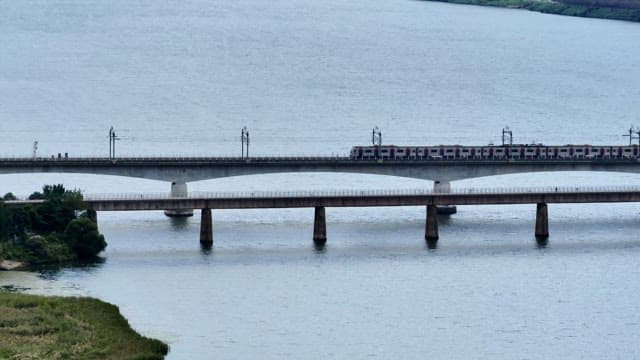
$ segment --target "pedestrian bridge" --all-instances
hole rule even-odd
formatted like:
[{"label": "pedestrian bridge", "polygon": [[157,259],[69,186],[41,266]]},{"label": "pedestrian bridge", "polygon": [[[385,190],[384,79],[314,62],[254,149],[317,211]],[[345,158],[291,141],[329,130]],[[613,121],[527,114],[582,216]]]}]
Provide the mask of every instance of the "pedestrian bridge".
[{"label": "pedestrian bridge", "polygon": [[[185,196],[177,197],[165,194],[85,194],[84,198],[89,210],[89,217],[97,222],[97,211],[173,210],[178,211],[201,209],[201,224],[200,241],[203,247],[211,247],[213,243],[213,230],[212,209],[298,208],[315,208],[313,240],[317,246],[323,246],[327,242],[325,207],[426,206],[425,239],[430,247],[434,247],[439,238],[437,212],[437,205],[479,205],[536,204],[536,215],[535,236],[539,244],[545,245],[549,236],[547,207],[549,203],[592,203],[615,202],[640,202],[640,186],[624,186],[622,187],[548,187],[526,188],[475,188],[451,189],[447,192],[430,191],[425,189],[405,190],[362,190],[282,192],[245,192],[223,193],[194,192]],[[28,200],[22,199],[4,203],[9,206],[41,203],[43,200]]]}]

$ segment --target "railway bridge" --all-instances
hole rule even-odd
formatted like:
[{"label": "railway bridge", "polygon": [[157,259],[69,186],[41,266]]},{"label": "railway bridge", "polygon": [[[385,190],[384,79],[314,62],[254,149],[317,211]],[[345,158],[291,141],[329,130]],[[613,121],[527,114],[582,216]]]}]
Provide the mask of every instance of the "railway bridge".
[{"label": "railway bridge", "polygon": [[0,158],[0,174],[23,173],[76,173],[114,175],[166,181],[171,183],[171,193],[174,197],[187,195],[187,182],[235,176],[278,173],[319,172],[354,173],[385,175],[430,180],[434,181],[434,192],[449,192],[451,181],[505,174],[536,172],[571,171],[600,171],[640,173],[640,163],[636,158],[622,159],[499,159],[489,160],[459,159],[455,160],[409,159],[364,160],[347,157],[206,157],[155,157],[83,158],[54,157],[50,158]]}]

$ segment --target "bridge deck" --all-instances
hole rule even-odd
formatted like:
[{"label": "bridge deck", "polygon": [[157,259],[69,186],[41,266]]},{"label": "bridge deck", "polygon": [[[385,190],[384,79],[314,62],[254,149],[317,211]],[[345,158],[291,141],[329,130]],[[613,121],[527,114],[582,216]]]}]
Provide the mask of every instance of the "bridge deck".
[{"label": "bridge deck", "polygon": [[[317,192],[256,192],[226,193],[193,193],[186,197],[172,197],[167,194],[119,194],[85,195],[88,208],[98,211],[119,211],[185,209],[237,209],[262,208],[342,207],[412,206],[443,205],[490,205],[552,203],[591,203],[614,202],[640,202],[640,187],[614,187],[610,188],[557,188],[523,189],[460,189],[445,193],[436,193],[417,190],[395,191],[339,191]],[[7,205],[35,204],[42,201],[36,200],[6,201]]]}]

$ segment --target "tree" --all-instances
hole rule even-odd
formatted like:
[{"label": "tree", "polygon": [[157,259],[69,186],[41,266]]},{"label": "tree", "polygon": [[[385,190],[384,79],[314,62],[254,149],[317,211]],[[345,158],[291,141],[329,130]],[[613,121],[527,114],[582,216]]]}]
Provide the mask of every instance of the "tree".
[{"label": "tree", "polygon": [[103,250],[107,245],[103,235],[99,234],[96,224],[87,218],[78,218],[71,221],[66,228],[64,232],[65,239],[77,254],[79,258],[87,258],[94,257]]},{"label": "tree", "polygon": [[38,221],[34,221],[33,226],[34,230],[42,233],[55,232],[63,233],[67,226],[72,220],[76,218],[76,211],[85,209],[82,194],[78,191],[66,191],[63,185],[59,184],[57,185],[44,185],[42,193],[35,193],[30,196],[30,199],[42,196],[45,202],[37,207]]}]

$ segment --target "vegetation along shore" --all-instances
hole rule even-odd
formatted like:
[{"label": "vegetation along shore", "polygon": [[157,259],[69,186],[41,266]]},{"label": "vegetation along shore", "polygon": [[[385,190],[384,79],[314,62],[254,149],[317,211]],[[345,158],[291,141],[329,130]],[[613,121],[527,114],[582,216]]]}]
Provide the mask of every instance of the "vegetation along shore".
[{"label": "vegetation along shore", "polygon": [[[168,346],[158,340],[146,338],[133,331],[116,306],[92,298],[58,297],[43,297],[0,290],[0,359],[163,359],[168,351]],[[37,204],[18,205],[5,203],[17,199],[9,192],[0,201],[0,267],[7,270],[48,265],[62,265],[94,259],[107,246],[104,238],[98,231],[96,224],[84,215],[86,208],[80,192],[67,190],[61,185],[43,186],[43,191],[30,194],[29,199],[43,201]]]},{"label": "vegetation along shore", "polygon": [[94,258],[107,246],[104,237],[98,232],[97,225],[86,216],[86,208],[80,191],[68,191],[61,185],[45,185],[42,192],[35,192],[28,197],[32,200],[43,200],[40,204],[16,205],[8,206],[5,202],[17,199],[12,193],[7,193],[0,202],[0,266],[5,269],[19,268],[22,263],[29,266],[69,263],[75,261],[83,261]]},{"label": "vegetation along shore", "polygon": [[123,318],[116,306],[91,298],[59,297],[46,297],[0,291],[0,359],[163,359],[168,351],[168,346],[160,341],[144,337],[132,330],[125,318]]},{"label": "vegetation along shore", "polygon": [[545,13],[572,16],[607,19],[622,20],[640,22],[640,0],[563,0],[559,1],[541,0],[429,0],[432,1],[437,1],[461,4],[468,4],[500,7],[525,9]]}]

